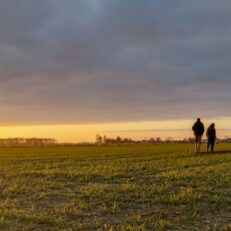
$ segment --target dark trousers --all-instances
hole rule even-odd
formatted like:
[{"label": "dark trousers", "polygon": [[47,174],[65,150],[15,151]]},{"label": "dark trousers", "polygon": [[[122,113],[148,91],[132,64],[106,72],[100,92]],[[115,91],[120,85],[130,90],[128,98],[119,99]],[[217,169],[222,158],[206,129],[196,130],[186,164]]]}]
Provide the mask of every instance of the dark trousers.
[{"label": "dark trousers", "polygon": [[214,150],[215,140],[215,138],[208,138],[207,151],[209,151],[211,145],[211,152],[215,151]]}]

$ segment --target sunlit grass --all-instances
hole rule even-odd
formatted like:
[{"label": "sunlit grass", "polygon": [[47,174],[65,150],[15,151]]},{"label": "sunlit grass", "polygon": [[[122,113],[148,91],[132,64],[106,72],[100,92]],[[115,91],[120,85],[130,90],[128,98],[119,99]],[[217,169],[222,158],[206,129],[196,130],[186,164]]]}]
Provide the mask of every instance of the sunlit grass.
[{"label": "sunlit grass", "polygon": [[[192,145],[133,145],[129,146],[50,147],[36,148],[0,148],[0,230],[6,230],[140,230],[231,230],[231,153],[200,154],[196,156],[191,154]],[[218,150],[231,150],[231,145],[218,145]]]}]

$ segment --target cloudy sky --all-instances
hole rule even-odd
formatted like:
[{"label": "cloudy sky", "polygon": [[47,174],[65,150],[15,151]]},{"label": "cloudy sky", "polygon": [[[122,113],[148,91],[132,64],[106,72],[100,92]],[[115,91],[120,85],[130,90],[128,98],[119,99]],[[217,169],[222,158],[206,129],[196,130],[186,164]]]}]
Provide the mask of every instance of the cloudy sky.
[{"label": "cloudy sky", "polygon": [[1,125],[80,124],[146,121],[184,119],[189,119],[199,116],[206,118],[229,117],[231,112],[230,102],[231,98],[230,88],[231,84],[231,26],[231,0],[195,0],[191,1],[177,0],[62,0],[41,0],[37,1],[25,0],[0,0],[0,9],[0,121]]}]

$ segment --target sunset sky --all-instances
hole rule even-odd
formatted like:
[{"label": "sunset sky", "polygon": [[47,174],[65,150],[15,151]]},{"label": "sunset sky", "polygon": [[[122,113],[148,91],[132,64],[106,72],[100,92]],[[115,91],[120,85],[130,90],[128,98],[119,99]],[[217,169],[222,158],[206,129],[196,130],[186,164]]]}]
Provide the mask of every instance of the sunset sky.
[{"label": "sunset sky", "polygon": [[17,136],[32,137],[53,137],[60,141],[70,142],[93,141],[96,133],[112,136],[120,135],[132,137],[137,139],[142,138],[161,136],[183,137],[191,135],[191,125],[196,117],[201,117],[207,125],[215,120],[222,136],[231,135],[231,26],[231,0],[195,0],[191,1],[177,0],[43,0],[36,1],[26,0],[0,0],[0,137],[13,137]]}]

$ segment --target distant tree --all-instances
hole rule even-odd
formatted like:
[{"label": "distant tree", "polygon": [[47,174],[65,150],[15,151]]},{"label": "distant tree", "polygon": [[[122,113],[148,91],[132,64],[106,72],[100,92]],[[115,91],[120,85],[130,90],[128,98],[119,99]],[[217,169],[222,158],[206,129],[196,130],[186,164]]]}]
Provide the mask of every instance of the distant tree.
[{"label": "distant tree", "polygon": [[125,143],[130,143],[134,142],[132,139],[128,138],[124,138],[122,142]]},{"label": "distant tree", "polygon": [[162,139],[159,137],[157,137],[156,140],[156,142],[162,142]]},{"label": "distant tree", "polygon": [[170,142],[174,139],[171,137],[166,137],[165,141],[168,142]]},{"label": "distant tree", "polygon": [[105,134],[103,137],[103,143],[106,144],[107,142],[107,138]]},{"label": "distant tree", "polygon": [[117,136],[116,141],[115,139],[116,143],[121,143],[122,141],[121,137],[119,136]]},{"label": "distant tree", "polygon": [[149,141],[150,143],[154,143],[155,142],[155,138],[150,138]]},{"label": "distant tree", "polygon": [[192,143],[194,142],[194,138],[190,137],[189,139],[188,137],[188,142],[191,143]]},{"label": "distant tree", "polygon": [[98,133],[96,136],[96,143],[98,144],[102,144],[103,139],[102,136],[101,137]]}]

